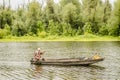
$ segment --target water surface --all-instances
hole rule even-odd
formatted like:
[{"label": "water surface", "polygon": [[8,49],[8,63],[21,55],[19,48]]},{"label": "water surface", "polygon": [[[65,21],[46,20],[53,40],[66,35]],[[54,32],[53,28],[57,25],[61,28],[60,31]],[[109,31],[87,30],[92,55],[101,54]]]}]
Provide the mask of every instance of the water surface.
[{"label": "water surface", "polygon": [[[0,80],[120,80],[120,42],[8,42],[6,43],[0,43]],[[86,56],[88,57],[93,55],[97,52],[98,53],[102,56],[106,58],[105,59],[103,62],[97,63],[93,65],[87,67],[83,66],[39,66],[31,65],[29,61],[33,55],[34,50],[38,47],[42,48],[41,49],[46,51],[46,52],[43,57],[46,58],[77,58],[82,56]]]}]

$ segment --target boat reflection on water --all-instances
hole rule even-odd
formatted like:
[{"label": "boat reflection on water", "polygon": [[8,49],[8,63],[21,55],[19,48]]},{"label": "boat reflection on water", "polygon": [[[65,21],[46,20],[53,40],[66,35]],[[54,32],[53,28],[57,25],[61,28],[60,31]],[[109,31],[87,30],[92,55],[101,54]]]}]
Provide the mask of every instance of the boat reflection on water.
[{"label": "boat reflection on water", "polygon": [[32,72],[31,72],[34,77],[39,78],[40,78],[40,76],[42,73],[42,67],[38,65],[31,65]]},{"label": "boat reflection on water", "polygon": [[35,72],[33,73],[41,73],[42,71],[42,66],[38,65],[31,65],[31,69]]},{"label": "boat reflection on water", "polygon": [[105,68],[106,67],[95,65],[89,65],[91,66],[87,66],[87,67],[95,69],[104,70]]},{"label": "boat reflection on water", "polygon": [[[75,76],[77,75],[88,74],[88,73],[92,75],[98,75],[100,71],[101,72],[104,72],[105,68],[105,67],[100,66],[96,65],[84,66],[63,66],[49,65],[50,66],[46,65],[32,65],[31,63],[32,68],[31,66],[32,70],[32,74],[34,77],[34,79],[43,80],[56,80],[60,79],[61,80],[65,80],[69,79],[74,80],[74,79],[78,80],[81,78],[77,77]],[[86,77],[81,77],[83,79]]]},{"label": "boat reflection on water", "polygon": [[42,71],[42,67],[38,65],[36,65],[35,68],[35,73],[41,73]]}]

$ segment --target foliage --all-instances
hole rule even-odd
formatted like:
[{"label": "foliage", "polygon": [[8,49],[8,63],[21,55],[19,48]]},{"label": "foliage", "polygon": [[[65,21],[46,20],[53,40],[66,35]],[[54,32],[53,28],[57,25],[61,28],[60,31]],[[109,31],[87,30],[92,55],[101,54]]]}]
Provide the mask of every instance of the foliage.
[{"label": "foliage", "polygon": [[69,4],[73,4],[77,9],[78,14],[81,10],[81,5],[79,1],[80,0],[61,0],[60,3],[62,6],[63,7]]},{"label": "foliage", "polygon": [[4,29],[5,24],[7,24],[11,26],[12,24],[13,15],[12,17],[12,11],[7,8],[5,9],[0,9],[0,28],[3,29]]},{"label": "foliage", "polygon": [[60,36],[66,36],[70,37],[70,36],[74,37],[75,36],[79,36],[84,34],[86,36],[99,35],[120,36],[120,0],[116,0],[113,8],[109,1],[110,0],[80,0],[61,0],[57,3],[53,2],[56,0],[42,0],[42,2],[40,4],[37,0],[33,0],[28,3],[28,4],[21,7],[19,5],[14,11],[9,5],[8,7],[4,5],[0,5],[0,38],[3,38],[7,36],[17,36],[19,37],[24,36],[28,36],[44,38],[48,37],[49,38],[54,38]]},{"label": "foliage", "polygon": [[91,27],[92,27],[91,23],[89,22],[90,23],[86,23],[84,26],[83,31],[84,29],[84,34],[87,33],[92,33]]},{"label": "foliage", "polygon": [[5,28],[4,29],[0,29],[0,39],[5,37],[11,35],[10,26],[7,24],[5,24]]},{"label": "foliage", "polygon": [[116,0],[113,12],[112,13],[110,21],[109,19],[109,25],[108,23],[109,29],[109,35],[116,36],[120,36],[120,0]]},{"label": "foliage", "polygon": [[47,34],[45,31],[41,31],[43,32],[39,32],[38,35],[39,37],[44,38],[48,35]]},{"label": "foliage", "polygon": [[55,22],[55,14],[54,5],[54,1],[52,0],[47,0],[46,4],[47,4],[45,8],[47,21],[49,22],[49,20],[54,20]]},{"label": "foliage", "polygon": [[50,20],[49,23],[48,27],[49,26],[48,30],[50,35],[57,35],[59,32],[58,25],[55,25],[57,24],[52,21],[54,20]]},{"label": "foliage", "polygon": [[112,8],[110,3],[109,0],[105,0],[105,2],[103,6],[104,6],[104,10],[103,8],[104,12],[103,21],[105,23],[107,23],[111,15]]},{"label": "foliage", "polygon": [[7,37],[9,35],[11,35],[11,30],[9,25],[7,24],[5,24],[5,28],[4,29],[6,33]]},{"label": "foliage", "polygon": [[40,21],[37,22],[38,29],[37,33],[38,32],[46,31],[44,30],[46,29],[44,23]]},{"label": "foliage", "polygon": [[28,7],[27,16],[27,21],[26,19],[27,23],[27,24],[29,32],[27,33],[32,33],[33,35],[39,33],[37,32],[39,27],[37,25],[37,21],[41,20],[40,19],[41,11],[41,7],[39,3],[35,0],[34,0],[30,3],[29,3]]},{"label": "foliage", "polygon": [[0,29],[0,39],[1,39],[6,35],[4,30]]},{"label": "foliage", "polygon": [[104,35],[108,35],[108,27],[105,25],[103,25],[99,30],[99,34]]},{"label": "foliage", "polygon": [[74,24],[74,20],[77,14],[76,13],[76,9],[75,5],[74,5],[71,3],[70,3],[65,6],[64,7],[62,11],[62,15],[63,21],[64,21],[72,25]]},{"label": "foliage", "polygon": [[24,23],[20,20],[16,21],[14,21],[14,25],[12,27],[12,34],[16,36],[21,36],[25,35],[27,31],[26,27],[24,27]]}]

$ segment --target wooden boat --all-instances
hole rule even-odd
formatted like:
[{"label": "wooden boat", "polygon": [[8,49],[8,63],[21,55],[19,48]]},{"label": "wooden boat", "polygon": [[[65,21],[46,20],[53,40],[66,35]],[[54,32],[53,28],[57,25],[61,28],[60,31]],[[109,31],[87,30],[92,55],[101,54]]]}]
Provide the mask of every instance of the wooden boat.
[{"label": "wooden boat", "polygon": [[104,60],[104,58],[92,59],[94,58],[64,58],[62,59],[44,59],[39,61],[35,61],[32,59],[30,60],[31,64],[40,65],[55,65],[68,66],[78,66],[83,65],[84,66],[88,65],[99,62]]}]

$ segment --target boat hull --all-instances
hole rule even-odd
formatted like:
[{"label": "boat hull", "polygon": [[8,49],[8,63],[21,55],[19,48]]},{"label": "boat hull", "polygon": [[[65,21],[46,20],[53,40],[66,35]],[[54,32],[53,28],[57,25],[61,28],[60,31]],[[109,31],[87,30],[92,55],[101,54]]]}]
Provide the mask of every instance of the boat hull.
[{"label": "boat hull", "polygon": [[33,58],[31,61],[30,60],[31,64],[40,65],[54,65],[67,66],[84,66],[88,65],[99,62],[104,60],[104,58],[99,58],[101,59],[82,59],[84,60],[76,59],[47,59],[43,61],[42,60],[40,61],[33,61]]}]

